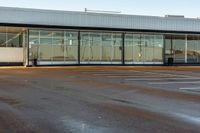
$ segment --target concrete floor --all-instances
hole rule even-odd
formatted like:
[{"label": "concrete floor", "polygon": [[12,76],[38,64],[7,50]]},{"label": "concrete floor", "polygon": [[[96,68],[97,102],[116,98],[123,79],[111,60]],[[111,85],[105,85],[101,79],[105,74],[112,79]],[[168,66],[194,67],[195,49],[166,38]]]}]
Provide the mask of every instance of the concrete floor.
[{"label": "concrete floor", "polygon": [[0,68],[0,133],[200,133],[200,67],[113,67],[62,67],[60,68],[8,68]]}]

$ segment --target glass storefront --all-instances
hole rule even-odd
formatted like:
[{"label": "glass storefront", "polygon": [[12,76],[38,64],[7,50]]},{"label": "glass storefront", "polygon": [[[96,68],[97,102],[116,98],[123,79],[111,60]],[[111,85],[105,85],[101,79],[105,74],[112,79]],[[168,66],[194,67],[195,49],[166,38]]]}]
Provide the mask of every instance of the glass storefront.
[{"label": "glass storefront", "polygon": [[172,58],[174,59],[174,63],[184,63],[193,64],[200,63],[200,36],[198,35],[166,35],[165,38],[165,62],[167,63],[168,58]]},{"label": "glass storefront", "polygon": [[29,60],[32,61],[35,59],[37,59],[39,65],[43,65],[60,64],[77,64],[78,62],[78,53],[77,55],[78,49],[78,32],[64,31],[56,31],[36,30],[30,30],[29,33],[29,49],[30,47],[29,53],[30,57]]},{"label": "glass storefront", "polygon": [[11,63],[14,62],[18,62],[31,65],[36,60],[39,65],[60,65],[93,64],[119,64],[123,65],[123,60],[125,65],[132,65],[136,64],[143,65],[149,64],[150,65],[160,64],[160,65],[168,63],[169,58],[173,58],[175,64],[200,64],[200,35],[196,34],[167,34],[145,33],[133,33],[93,31],[83,31],[63,30],[41,29],[31,29],[20,27],[5,27],[1,26],[0,29],[0,63],[5,62]]},{"label": "glass storefront", "polygon": [[[128,65],[132,65],[136,64],[143,65],[148,64],[150,65],[167,63],[169,58],[173,58],[175,63],[189,63],[191,64],[196,63],[200,63],[200,35],[195,35],[167,34],[165,35],[149,33],[124,33],[124,40],[121,32],[114,32],[80,31],[81,32],[62,30],[39,30],[33,29],[29,31],[29,61],[31,62],[35,59],[37,59],[39,65],[50,65],[75,64],[123,64],[123,56],[124,58],[124,63]],[[1,43],[1,45],[11,46],[17,44],[13,43]],[[4,34],[0,34],[0,38],[6,38]],[[20,41],[20,38],[17,39]],[[124,56],[122,55],[124,52]]]},{"label": "glass storefront", "polygon": [[163,62],[163,35],[159,35],[143,34],[126,34],[125,37],[125,63],[128,64],[162,64]]},{"label": "glass storefront", "polygon": [[81,64],[122,64],[122,34],[120,33],[106,33],[88,32],[81,32],[80,49],[80,58]]}]

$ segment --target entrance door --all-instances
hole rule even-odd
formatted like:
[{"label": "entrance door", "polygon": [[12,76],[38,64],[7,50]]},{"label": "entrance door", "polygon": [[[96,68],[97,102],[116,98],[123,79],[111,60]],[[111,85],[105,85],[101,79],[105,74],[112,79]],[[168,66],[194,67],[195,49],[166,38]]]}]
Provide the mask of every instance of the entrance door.
[{"label": "entrance door", "polygon": [[165,38],[165,63],[167,63],[168,59],[168,58],[172,58],[174,59],[174,63],[186,63],[187,61],[186,55],[187,56],[185,52],[186,52],[185,47],[186,49],[186,44],[185,35],[166,35]]}]

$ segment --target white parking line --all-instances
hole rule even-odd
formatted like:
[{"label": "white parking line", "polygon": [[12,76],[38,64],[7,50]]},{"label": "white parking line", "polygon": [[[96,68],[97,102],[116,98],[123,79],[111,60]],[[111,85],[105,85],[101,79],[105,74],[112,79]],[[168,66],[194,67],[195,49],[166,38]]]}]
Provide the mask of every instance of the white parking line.
[{"label": "white parking line", "polygon": [[173,76],[176,77],[177,76],[186,77],[190,78],[188,77],[194,77],[192,76],[181,74],[176,73],[178,74],[172,74],[166,73],[168,74],[164,73],[153,72],[141,71],[132,71],[135,72],[139,72],[148,74],[159,75],[169,76]]},{"label": "white parking line", "polygon": [[150,82],[147,84],[155,85],[159,85],[172,84],[191,84],[189,83],[194,84],[199,84],[200,82],[200,81],[186,81],[188,82],[183,81],[179,82],[181,81],[174,81],[172,82]]},{"label": "white parking line", "polygon": [[147,79],[143,78],[139,78],[141,79],[125,79],[123,80],[130,81],[159,81],[164,79],[158,78],[145,78]]},{"label": "white parking line", "polygon": [[184,88],[178,88],[181,90],[200,90],[200,87],[186,87]]},{"label": "white parking line", "polygon": [[200,79],[195,77],[193,78],[177,78],[163,77],[157,78],[159,77],[155,78],[146,78],[132,79],[126,79],[124,80],[132,81],[145,80],[198,80]]},{"label": "white parking line", "polygon": [[[99,73],[99,74],[93,74],[94,76],[127,76],[122,74],[120,75],[119,73]],[[128,76],[128,75],[127,75]]]},{"label": "white parking line", "polygon": [[[109,76],[107,75],[108,78],[166,78],[168,77],[156,76],[147,75],[149,76],[141,75],[136,75],[132,76],[126,75],[115,75],[115,76],[113,75]],[[169,76],[168,78],[170,78]]]}]

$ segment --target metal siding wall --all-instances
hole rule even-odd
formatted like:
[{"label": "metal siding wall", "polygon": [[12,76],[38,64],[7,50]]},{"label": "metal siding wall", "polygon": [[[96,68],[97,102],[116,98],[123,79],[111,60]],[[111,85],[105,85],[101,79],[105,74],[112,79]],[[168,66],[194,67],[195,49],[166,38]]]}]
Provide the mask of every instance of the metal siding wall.
[{"label": "metal siding wall", "polygon": [[171,18],[160,17],[142,16],[133,15],[107,14],[88,13],[80,12],[57,11],[45,10],[30,9],[12,8],[8,8],[0,7],[0,23],[14,23],[27,24],[50,25],[72,26],[89,27],[118,28],[131,29],[135,29],[158,30],[181,31],[187,31],[200,32],[200,20],[196,19]]}]

